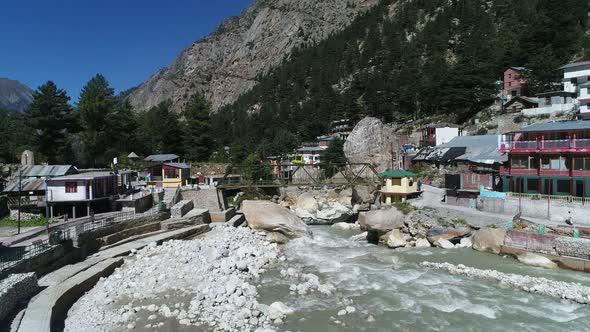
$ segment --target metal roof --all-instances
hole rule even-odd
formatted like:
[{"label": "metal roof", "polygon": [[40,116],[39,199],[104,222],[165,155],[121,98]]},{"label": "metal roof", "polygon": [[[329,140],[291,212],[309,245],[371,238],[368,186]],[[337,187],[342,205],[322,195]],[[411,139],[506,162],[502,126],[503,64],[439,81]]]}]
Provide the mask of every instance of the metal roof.
[{"label": "metal roof", "polygon": [[477,135],[473,136],[461,136],[453,138],[450,142],[421,151],[413,160],[420,161],[420,160],[429,161],[449,161],[453,160],[462,161],[468,161],[481,164],[488,164],[501,163],[507,161],[507,156],[501,153],[498,146],[499,139],[499,135]]},{"label": "metal roof", "polygon": [[589,65],[590,63],[590,61],[578,61],[580,62],[576,62],[565,65],[559,68],[562,69],[566,69],[580,66]]},{"label": "metal roof", "polygon": [[73,173],[78,173],[78,170],[74,166],[70,165],[30,165],[28,166],[22,166],[21,168],[23,177],[51,177],[62,176]]},{"label": "metal roof", "polygon": [[319,147],[302,147],[296,150],[298,152],[321,152],[325,150],[324,148],[317,146]]},{"label": "metal roof", "polygon": [[[46,191],[46,184],[44,179],[36,178],[23,178],[21,181],[21,191],[25,192],[26,191]],[[16,179],[7,184],[7,185],[3,192],[19,192],[19,183],[18,179]]]},{"label": "metal roof", "polygon": [[130,159],[135,159],[139,158],[139,157],[135,152],[131,152],[127,157]]},{"label": "metal roof", "polygon": [[55,177],[50,179],[47,179],[47,181],[60,180],[89,180],[97,178],[107,177],[117,175],[112,172],[86,172],[88,173],[84,173],[68,175],[59,177]]},{"label": "metal roof", "polygon": [[161,162],[171,162],[177,159],[179,159],[179,156],[174,154],[158,154],[154,155],[151,155],[145,158],[144,161]]},{"label": "metal roof", "polygon": [[417,174],[404,170],[397,169],[395,170],[390,170],[383,172],[379,174],[379,177],[391,177],[396,178],[411,177],[415,177],[416,175]]},{"label": "metal roof", "polygon": [[590,129],[590,121],[578,120],[574,120],[572,121],[557,121],[544,123],[534,124],[527,126],[523,127],[522,129],[514,132],[533,132],[556,131],[579,130]]},{"label": "metal roof", "polygon": [[186,169],[191,168],[191,166],[185,163],[164,163],[163,165],[172,167],[182,169]]}]

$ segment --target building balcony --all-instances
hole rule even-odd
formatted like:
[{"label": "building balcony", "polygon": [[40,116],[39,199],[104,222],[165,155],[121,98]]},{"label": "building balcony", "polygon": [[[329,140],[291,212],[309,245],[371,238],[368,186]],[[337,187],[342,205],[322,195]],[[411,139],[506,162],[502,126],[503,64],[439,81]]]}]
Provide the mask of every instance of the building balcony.
[{"label": "building balcony", "polygon": [[535,117],[545,115],[553,115],[559,113],[563,113],[572,112],[575,107],[575,103],[567,103],[563,104],[556,104],[534,108],[522,109],[521,114],[525,117]]},{"label": "building balcony", "polygon": [[527,169],[517,168],[501,167],[500,169],[500,173],[504,175],[539,175],[539,170],[537,169]]},{"label": "building balcony", "polygon": [[519,153],[534,153],[545,152],[549,153],[554,152],[590,152],[590,139],[563,139],[559,140],[548,140],[526,141],[506,141],[500,143],[500,152]]}]

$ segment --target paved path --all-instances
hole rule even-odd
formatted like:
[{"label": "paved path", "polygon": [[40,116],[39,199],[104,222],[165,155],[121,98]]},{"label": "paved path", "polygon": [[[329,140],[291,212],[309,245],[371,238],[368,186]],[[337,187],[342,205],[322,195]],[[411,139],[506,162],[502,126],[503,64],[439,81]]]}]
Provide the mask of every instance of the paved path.
[{"label": "paved path", "polygon": [[[447,218],[461,218],[466,220],[472,225],[481,227],[499,223],[506,223],[512,220],[514,215],[501,214],[482,211],[462,206],[448,205],[442,202],[441,201],[445,191],[441,189],[426,185],[422,186],[423,192],[422,197],[407,201],[412,205],[419,208],[428,207],[436,209],[445,214]],[[565,224],[543,219],[524,217],[527,220],[537,224],[544,224],[550,226],[564,225]]]}]

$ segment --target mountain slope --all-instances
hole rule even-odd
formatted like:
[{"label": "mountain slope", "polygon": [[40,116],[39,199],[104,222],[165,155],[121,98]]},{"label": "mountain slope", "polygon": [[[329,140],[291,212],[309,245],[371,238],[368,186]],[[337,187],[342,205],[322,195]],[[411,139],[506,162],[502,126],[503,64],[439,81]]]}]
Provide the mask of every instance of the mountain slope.
[{"label": "mountain slope", "polygon": [[20,81],[13,80],[6,78],[0,78],[0,109],[11,110],[21,112],[25,110],[32,101],[33,90],[19,82]]},{"label": "mountain slope", "polygon": [[251,90],[238,98],[236,102],[220,109],[213,117],[215,135],[220,145],[241,145],[273,156],[288,151],[287,141],[311,141],[329,130],[331,121],[346,118],[356,120],[366,114],[389,122],[406,122],[436,115],[450,121],[462,122],[491,105],[498,91],[496,83],[507,66],[527,66],[531,91],[548,92],[561,82],[560,66],[588,52],[587,22],[588,4],[587,0],[525,0],[515,2],[511,0],[383,0],[363,15],[359,15],[351,25],[315,46],[295,52],[290,59],[274,69]]},{"label": "mountain slope", "polygon": [[185,49],[170,66],[161,70],[131,92],[128,98],[136,110],[144,111],[168,99],[172,101],[174,110],[180,111],[190,96],[196,93],[203,93],[211,102],[214,110],[235,100],[243,93],[255,86],[258,78],[283,61],[294,49],[306,44],[311,44],[327,38],[333,32],[343,30],[361,11],[374,5],[379,1],[375,0],[255,0],[240,16],[227,19],[212,33]]}]

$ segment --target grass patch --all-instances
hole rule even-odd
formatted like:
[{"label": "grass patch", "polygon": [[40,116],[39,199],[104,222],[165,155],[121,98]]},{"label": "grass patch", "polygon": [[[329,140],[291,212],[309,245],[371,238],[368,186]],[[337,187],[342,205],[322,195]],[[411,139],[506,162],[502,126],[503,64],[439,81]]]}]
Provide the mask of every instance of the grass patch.
[{"label": "grass patch", "polygon": [[408,203],[396,202],[392,204],[401,212],[405,215],[406,215],[415,210],[415,208],[411,205]]},{"label": "grass patch", "polygon": [[457,219],[452,219],[451,222],[452,224],[457,225],[466,225],[467,223],[468,222],[464,219],[460,218],[455,218]]},{"label": "grass patch", "polygon": [[[44,226],[48,223],[48,218],[44,217],[40,217],[40,218],[28,220],[21,220],[21,227],[27,227]],[[3,218],[5,219],[0,219],[0,227],[18,227],[18,222],[16,219],[8,218]]]}]

